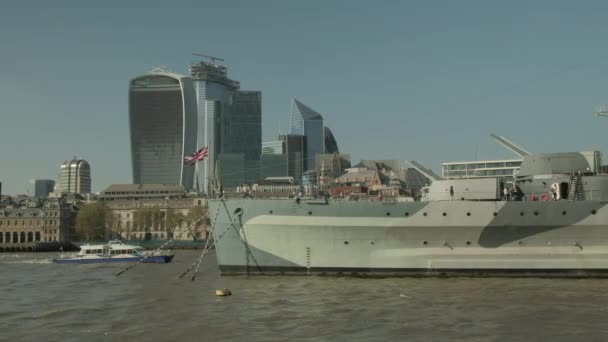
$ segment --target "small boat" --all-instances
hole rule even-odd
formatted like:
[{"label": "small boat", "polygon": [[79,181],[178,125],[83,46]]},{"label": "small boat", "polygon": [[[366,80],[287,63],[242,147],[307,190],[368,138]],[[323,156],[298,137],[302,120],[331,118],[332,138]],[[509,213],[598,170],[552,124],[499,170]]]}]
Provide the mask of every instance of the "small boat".
[{"label": "small boat", "polygon": [[175,255],[156,251],[152,252],[145,251],[142,247],[134,245],[128,245],[118,240],[112,240],[105,244],[91,245],[87,244],[80,247],[80,253],[69,255],[60,254],[62,255],[58,258],[52,260],[56,263],[72,263],[79,264],[102,263],[129,262],[156,263],[170,263]]}]

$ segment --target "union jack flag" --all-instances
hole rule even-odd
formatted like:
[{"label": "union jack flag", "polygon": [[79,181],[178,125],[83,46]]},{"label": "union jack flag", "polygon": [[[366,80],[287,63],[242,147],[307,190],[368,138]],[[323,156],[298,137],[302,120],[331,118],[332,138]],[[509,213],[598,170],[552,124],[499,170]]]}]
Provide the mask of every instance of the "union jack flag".
[{"label": "union jack flag", "polygon": [[198,161],[206,159],[208,156],[208,147],[205,146],[193,154],[194,155],[184,157],[184,161],[183,161],[185,165],[193,165]]}]

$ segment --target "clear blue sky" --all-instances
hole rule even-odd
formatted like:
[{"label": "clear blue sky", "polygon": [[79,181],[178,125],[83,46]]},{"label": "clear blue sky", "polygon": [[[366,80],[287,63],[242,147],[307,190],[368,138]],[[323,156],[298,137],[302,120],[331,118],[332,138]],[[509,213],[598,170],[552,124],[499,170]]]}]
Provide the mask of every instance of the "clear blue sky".
[{"label": "clear blue sky", "polygon": [[608,120],[593,117],[593,105],[608,102],[608,21],[608,1],[218,1],[53,1],[3,0],[0,12],[0,176],[5,193],[25,193],[28,178],[56,178],[61,162],[77,154],[91,163],[94,191],[99,191],[112,183],[131,183],[128,119],[128,80],[156,66],[165,66],[173,72],[186,73],[194,51],[224,57],[231,76],[241,82],[242,88],[263,91],[263,140],[275,139],[278,129],[287,130],[291,97],[296,97],[324,115],[343,152],[350,152],[353,160],[378,158],[415,159],[439,172],[441,161],[514,157],[488,137],[493,132],[506,137],[533,152],[576,151],[598,149],[608,154]]}]

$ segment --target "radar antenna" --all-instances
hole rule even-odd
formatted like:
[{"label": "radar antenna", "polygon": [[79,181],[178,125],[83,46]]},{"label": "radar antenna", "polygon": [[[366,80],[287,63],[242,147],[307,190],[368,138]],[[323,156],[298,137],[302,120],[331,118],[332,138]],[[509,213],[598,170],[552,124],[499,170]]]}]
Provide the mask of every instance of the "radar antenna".
[{"label": "radar antenna", "polygon": [[224,59],[217,57],[212,56],[198,53],[192,53],[192,55],[205,58],[210,59],[212,64],[215,65],[216,65],[215,61],[220,61],[224,62]]},{"label": "radar antenna", "polygon": [[599,104],[601,105],[596,105],[594,108],[594,113],[599,117],[601,116],[608,117],[608,105],[604,104]]}]

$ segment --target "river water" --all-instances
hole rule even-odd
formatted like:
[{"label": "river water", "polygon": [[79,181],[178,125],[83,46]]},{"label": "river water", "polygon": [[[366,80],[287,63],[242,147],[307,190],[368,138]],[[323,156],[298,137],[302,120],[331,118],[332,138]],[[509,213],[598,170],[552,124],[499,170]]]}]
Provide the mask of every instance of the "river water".
[{"label": "river water", "polygon": [[[57,265],[50,261],[56,254],[44,253],[0,254],[0,341],[443,341],[536,341],[541,340],[564,341],[608,341],[608,279],[416,278],[365,279],[341,277],[294,276],[219,277],[214,254],[206,255],[195,282],[188,277],[177,279],[201,251],[179,251],[172,263],[161,265],[139,264],[120,276],[114,275],[128,265]],[[215,297],[215,288],[229,288],[234,295],[228,297]]]}]

